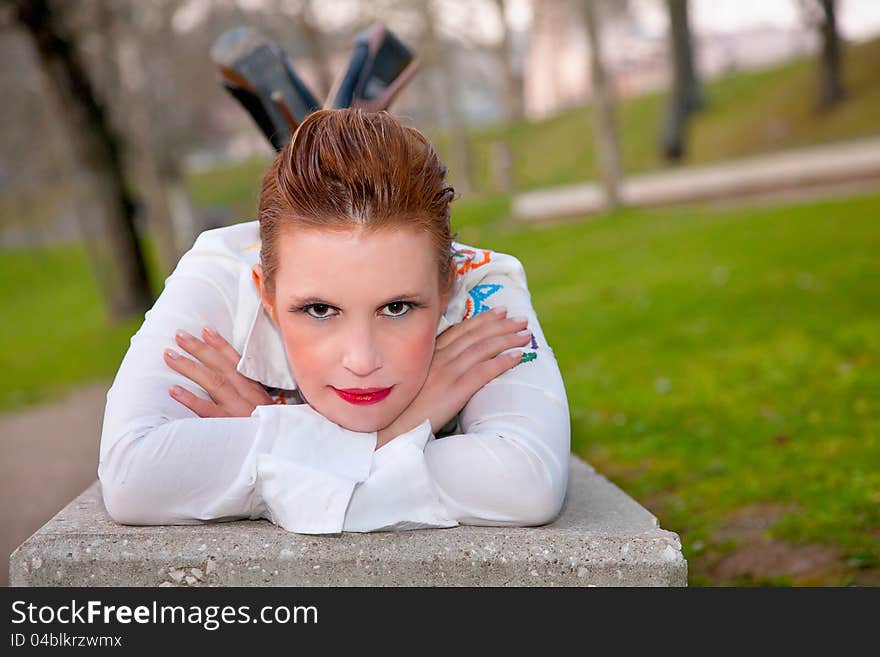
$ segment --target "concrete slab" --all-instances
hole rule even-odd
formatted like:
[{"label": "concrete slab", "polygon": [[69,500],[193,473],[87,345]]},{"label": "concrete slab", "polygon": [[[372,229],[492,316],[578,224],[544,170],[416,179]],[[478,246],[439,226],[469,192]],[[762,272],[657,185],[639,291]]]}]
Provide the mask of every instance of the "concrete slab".
[{"label": "concrete slab", "polygon": [[563,509],[555,522],[539,527],[519,528],[460,526],[455,528],[313,536],[290,533],[264,520],[208,523],[202,525],[141,527],[120,525],[111,520],[104,509],[97,480],[26,541],[10,556],[10,577],[12,586],[571,586],[687,586],[687,568],[678,535],[660,528],[655,517],[581,459],[572,455],[569,488]]}]

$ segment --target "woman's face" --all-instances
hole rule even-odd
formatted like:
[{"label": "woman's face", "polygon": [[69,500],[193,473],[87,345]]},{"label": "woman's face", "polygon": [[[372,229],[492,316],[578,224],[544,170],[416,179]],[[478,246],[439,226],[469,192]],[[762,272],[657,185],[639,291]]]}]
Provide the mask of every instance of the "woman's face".
[{"label": "woman's face", "polygon": [[[357,228],[343,232],[302,229],[282,231],[279,241],[274,297],[267,298],[259,264],[254,269],[265,306],[280,329],[292,373],[306,402],[328,419],[348,429],[361,432],[377,431],[391,424],[413,400],[425,382],[432,359],[437,325],[449,299],[440,295],[437,265],[428,234],[406,229],[389,229],[370,235]],[[348,396],[337,391],[391,388],[387,395]]]}]

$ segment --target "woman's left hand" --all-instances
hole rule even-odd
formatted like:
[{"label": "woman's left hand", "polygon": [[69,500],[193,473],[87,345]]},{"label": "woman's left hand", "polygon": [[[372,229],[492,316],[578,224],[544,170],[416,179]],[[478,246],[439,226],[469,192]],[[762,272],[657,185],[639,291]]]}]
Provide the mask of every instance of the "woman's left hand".
[{"label": "woman's left hand", "polygon": [[241,356],[223,337],[205,327],[202,333],[204,342],[184,331],[178,331],[175,337],[178,346],[197,359],[193,361],[170,349],[165,350],[164,359],[169,367],[202,387],[210,395],[211,400],[202,399],[179,385],[169,389],[170,396],[202,417],[249,417],[257,406],[273,404],[272,400],[261,384],[242,375],[236,368]]}]

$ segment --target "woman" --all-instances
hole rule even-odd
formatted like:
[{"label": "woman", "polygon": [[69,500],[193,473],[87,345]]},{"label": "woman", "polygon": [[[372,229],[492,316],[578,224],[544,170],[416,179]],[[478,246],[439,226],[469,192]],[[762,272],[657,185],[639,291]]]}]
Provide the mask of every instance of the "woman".
[{"label": "woman", "polygon": [[316,111],[305,120],[263,177],[256,221],[203,232],[166,281],[164,290],[133,339],[107,398],[98,471],[107,512],[124,524],[194,524],[206,521],[265,518],[290,531],[313,534],[477,525],[540,525],[554,520],[562,505],[567,484],[570,443],[568,406],[561,375],[532,308],[523,267],[513,256],[457,244],[450,233],[448,208],[454,192],[445,182],[446,169],[425,136],[387,114],[345,109]]}]

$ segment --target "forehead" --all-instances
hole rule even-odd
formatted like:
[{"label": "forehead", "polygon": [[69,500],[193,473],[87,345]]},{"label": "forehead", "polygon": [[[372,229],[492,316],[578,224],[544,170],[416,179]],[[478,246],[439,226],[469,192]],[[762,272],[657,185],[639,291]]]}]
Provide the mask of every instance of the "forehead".
[{"label": "forehead", "polygon": [[437,266],[429,233],[402,228],[390,228],[371,233],[359,228],[342,231],[297,228],[283,232],[279,235],[276,286],[279,293],[324,295],[335,300],[369,300],[402,292],[419,290],[422,294],[429,294],[438,286]]}]

